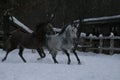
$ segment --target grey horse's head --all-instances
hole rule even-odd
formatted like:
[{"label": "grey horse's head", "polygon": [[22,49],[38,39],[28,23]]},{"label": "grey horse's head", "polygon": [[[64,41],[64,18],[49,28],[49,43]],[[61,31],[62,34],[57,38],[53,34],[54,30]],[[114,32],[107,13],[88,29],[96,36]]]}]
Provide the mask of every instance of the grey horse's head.
[{"label": "grey horse's head", "polygon": [[66,37],[71,38],[77,38],[77,27],[76,27],[72,25],[68,25],[65,30],[66,33]]}]

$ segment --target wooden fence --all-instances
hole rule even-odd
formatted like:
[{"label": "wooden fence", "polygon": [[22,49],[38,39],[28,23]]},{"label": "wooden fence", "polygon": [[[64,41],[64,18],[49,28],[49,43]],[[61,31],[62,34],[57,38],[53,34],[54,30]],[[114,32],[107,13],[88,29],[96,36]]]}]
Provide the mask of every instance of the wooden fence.
[{"label": "wooden fence", "polygon": [[[118,50],[116,51],[120,51],[120,48],[118,48],[114,46],[115,44],[115,40],[120,40],[120,36],[114,36],[113,32],[112,34],[111,32],[110,36],[104,36],[101,34],[100,33],[99,37],[93,36],[92,35],[86,36],[80,36],[80,43],[79,41],[80,45],[78,47],[82,48],[86,48],[92,50],[98,50],[99,53],[103,53],[103,50],[109,50],[109,54],[113,54],[114,52],[114,51]],[[104,45],[103,44],[105,40],[108,40],[109,46],[110,47],[107,47]],[[93,44],[97,45],[98,46],[93,46]],[[97,43],[94,42],[97,40]],[[87,44],[86,41],[85,40],[87,40]]]}]

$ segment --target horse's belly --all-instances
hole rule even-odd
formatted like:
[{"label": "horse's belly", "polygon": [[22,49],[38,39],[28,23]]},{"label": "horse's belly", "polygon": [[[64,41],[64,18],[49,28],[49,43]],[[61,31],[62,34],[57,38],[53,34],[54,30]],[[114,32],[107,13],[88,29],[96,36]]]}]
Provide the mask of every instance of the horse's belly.
[{"label": "horse's belly", "polygon": [[67,50],[68,49],[72,49],[74,46],[71,44],[67,44],[69,45],[62,45],[62,48]]},{"label": "horse's belly", "polygon": [[24,47],[30,49],[38,49],[40,46],[40,44],[32,43],[27,43],[27,42],[21,45]]},{"label": "horse's belly", "polygon": [[48,41],[48,47],[53,50],[56,51],[61,50],[61,43],[62,45],[61,41],[58,40],[60,39],[56,39]]}]

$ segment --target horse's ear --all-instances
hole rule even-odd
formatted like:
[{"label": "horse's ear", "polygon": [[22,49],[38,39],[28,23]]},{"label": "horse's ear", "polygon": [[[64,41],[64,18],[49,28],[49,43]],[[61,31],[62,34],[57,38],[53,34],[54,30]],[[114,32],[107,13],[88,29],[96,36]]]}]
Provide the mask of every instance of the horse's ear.
[{"label": "horse's ear", "polygon": [[50,23],[48,23],[48,26],[52,28],[53,28],[53,25]]},{"label": "horse's ear", "polygon": [[66,28],[67,31],[69,31],[72,25],[68,25]]}]

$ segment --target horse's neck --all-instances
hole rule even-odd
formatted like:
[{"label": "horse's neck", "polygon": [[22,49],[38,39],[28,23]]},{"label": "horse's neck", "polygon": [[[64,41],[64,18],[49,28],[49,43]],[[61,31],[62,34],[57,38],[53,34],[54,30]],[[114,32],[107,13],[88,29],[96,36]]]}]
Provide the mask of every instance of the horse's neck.
[{"label": "horse's neck", "polygon": [[74,39],[72,38],[66,38],[67,42],[73,44],[74,43]]},{"label": "horse's neck", "polygon": [[60,37],[64,38],[68,37],[66,35],[66,32],[61,33],[63,34],[59,34]]},{"label": "horse's neck", "polygon": [[66,34],[60,34],[59,37],[64,41],[69,44],[73,44],[74,43],[74,39],[70,37],[67,37]]},{"label": "horse's neck", "polygon": [[44,33],[39,34],[35,32],[31,34],[34,36],[32,37],[34,37],[40,41],[44,42],[46,38],[46,34]]}]

